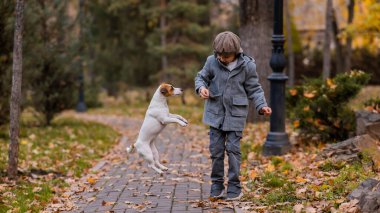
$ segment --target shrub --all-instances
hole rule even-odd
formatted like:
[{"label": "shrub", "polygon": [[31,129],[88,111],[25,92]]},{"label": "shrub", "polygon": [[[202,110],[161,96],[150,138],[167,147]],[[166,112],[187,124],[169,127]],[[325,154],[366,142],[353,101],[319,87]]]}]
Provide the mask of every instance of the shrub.
[{"label": "shrub", "polygon": [[75,76],[70,70],[66,70],[61,67],[58,67],[57,64],[51,63],[50,66],[46,66],[40,70],[40,74],[35,76],[35,81],[31,84],[33,89],[32,93],[32,97],[30,101],[34,109],[44,115],[44,120],[46,125],[50,125],[51,121],[58,112],[59,114],[62,110],[73,108],[76,100],[75,85]]},{"label": "shrub", "polygon": [[306,139],[317,136],[321,141],[330,142],[348,139],[349,135],[355,128],[355,117],[354,113],[347,105],[348,101],[357,95],[360,90],[370,79],[369,75],[361,71],[350,71],[352,72],[337,75],[335,78],[323,81],[322,79],[307,79],[303,85],[297,86],[288,90],[287,97],[287,110],[295,128],[300,130],[300,136]]},{"label": "shrub", "polygon": [[102,106],[102,104],[99,100],[98,96],[100,92],[100,87],[95,84],[85,84],[85,89],[84,94],[85,92],[85,99],[86,107],[89,108],[97,108]]}]

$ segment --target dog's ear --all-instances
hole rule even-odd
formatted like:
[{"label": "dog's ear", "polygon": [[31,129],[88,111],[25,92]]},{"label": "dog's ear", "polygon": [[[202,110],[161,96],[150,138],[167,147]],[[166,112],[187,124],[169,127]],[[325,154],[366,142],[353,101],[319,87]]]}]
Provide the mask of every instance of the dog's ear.
[{"label": "dog's ear", "polygon": [[160,90],[161,94],[164,94],[162,95],[167,96],[169,92],[167,88],[163,86],[161,86]]}]

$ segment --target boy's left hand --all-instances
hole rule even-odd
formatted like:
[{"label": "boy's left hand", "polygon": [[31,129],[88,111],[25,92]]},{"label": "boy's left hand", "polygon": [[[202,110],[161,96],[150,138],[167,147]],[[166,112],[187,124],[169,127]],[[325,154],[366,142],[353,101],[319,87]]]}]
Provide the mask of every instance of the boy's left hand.
[{"label": "boy's left hand", "polygon": [[265,115],[267,116],[271,115],[272,111],[270,107],[265,107],[261,108],[260,112]]}]

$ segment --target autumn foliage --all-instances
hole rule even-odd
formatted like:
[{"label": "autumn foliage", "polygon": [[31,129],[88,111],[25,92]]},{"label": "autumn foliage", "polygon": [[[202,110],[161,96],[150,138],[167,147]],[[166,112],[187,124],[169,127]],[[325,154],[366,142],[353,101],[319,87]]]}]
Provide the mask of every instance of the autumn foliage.
[{"label": "autumn foliage", "polygon": [[364,103],[365,108],[370,111],[373,112],[375,112],[380,113],[380,97],[376,97],[378,98],[372,98],[368,100],[365,102]]},{"label": "autumn foliage", "polygon": [[370,76],[362,71],[351,71],[351,72],[338,75],[334,78],[323,81],[322,79],[307,79],[303,85],[297,86],[288,90],[287,95],[287,110],[294,127],[299,130],[302,138],[312,138],[326,142],[331,142],[340,141],[348,138],[350,134],[355,128],[355,117],[354,113],[347,105],[350,99],[354,98],[360,90],[369,80]]}]

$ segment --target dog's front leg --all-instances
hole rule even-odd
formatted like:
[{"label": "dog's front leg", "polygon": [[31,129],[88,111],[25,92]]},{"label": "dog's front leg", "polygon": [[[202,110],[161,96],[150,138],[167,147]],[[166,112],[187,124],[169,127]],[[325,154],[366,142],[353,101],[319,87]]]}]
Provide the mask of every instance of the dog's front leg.
[{"label": "dog's front leg", "polygon": [[184,118],[181,116],[177,114],[169,114],[170,117],[176,118],[186,123],[187,125],[188,123],[188,121]]},{"label": "dog's front leg", "polygon": [[183,121],[177,118],[171,117],[164,117],[161,121],[162,124],[177,123],[180,125],[184,127],[187,126],[187,125],[188,124]]}]

